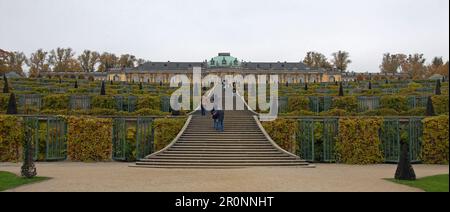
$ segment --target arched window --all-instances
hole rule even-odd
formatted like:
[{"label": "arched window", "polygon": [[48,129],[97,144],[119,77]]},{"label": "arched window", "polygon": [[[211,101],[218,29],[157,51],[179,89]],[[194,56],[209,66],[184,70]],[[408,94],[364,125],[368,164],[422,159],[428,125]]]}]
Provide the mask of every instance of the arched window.
[{"label": "arched window", "polygon": [[213,66],[215,65],[215,63],[214,59],[211,59],[210,61],[210,65]]},{"label": "arched window", "polygon": [[227,63],[226,59],[224,58],[223,57],[222,64],[222,65],[226,65]]},{"label": "arched window", "polygon": [[236,58],[233,63],[235,64],[233,65],[238,65],[238,60]]}]

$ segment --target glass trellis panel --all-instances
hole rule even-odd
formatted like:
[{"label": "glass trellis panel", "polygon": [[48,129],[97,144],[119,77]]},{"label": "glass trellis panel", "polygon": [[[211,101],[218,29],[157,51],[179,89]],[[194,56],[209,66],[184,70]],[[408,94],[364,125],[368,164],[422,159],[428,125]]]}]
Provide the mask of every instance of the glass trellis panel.
[{"label": "glass trellis panel", "polygon": [[318,97],[316,96],[310,96],[309,99],[309,105],[310,111],[317,113],[321,112],[320,111],[320,102]]},{"label": "glass trellis panel", "polygon": [[63,118],[59,117],[47,117],[46,140],[46,160],[62,160],[66,159],[66,136],[67,128],[66,123]]},{"label": "glass trellis panel", "polygon": [[34,109],[39,111],[41,108],[42,101],[41,96],[40,94],[21,94],[23,95],[19,95],[19,105],[20,109],[24,112],[28,111],[30,109]]},{"label": "glass trellis panel", "polygon": [[112,156],[113,160],[122,160],[122,161],[126,160],[126,145],[127,139],[126,141],[127,133],[127,127],[126,120],[123,118],[115,118],[113,121],[113,130],[112,151]]},{"label": "glass trellis panel", "polygon": [[336,138],[338,134],[338,119],[324,119],[323,126],[323,159],[322,157],[323,162],[334,162],[335,160],[335,144]]},{"label": "glass trellis panel", "polygon": [[422,127],[423,129],[422,123],[420,118],[410,118],[408,126],[408,133],[409,151],[410,161],[413,162],[420,162],[421,145],[422,133]]},{"label": "glass trellis panel", "polygon": [[116,96],[114,97],[116,104],[116,106],[117,110],[122,111],[133,112],[136,110],[137,98],[136,96]]},{"label": "glass trellis panel", "polygon": [[323,104],[321,113],[322,111],[326,111],[330,110],[332,103],[332,97],[330,96],[324,96],[323,99]]},{"label": "glass trellis panel", "polygon": [[24,135],[25,139],[30,140],[31,142],[34,153],[33,160],[36,161],[38,157],[39,149],[39,121],[37,117],[25,117],[24,120]]},{"label": "glass trellis panel", "polygon": [[399,120],[397,119],[385,119],[381,130],[381,135],[382,147],[384,155],[385,162],[395,162],[395,163],[399,161],[400,153],[400,127]]},{"label": "glass trellis panel", "polygon": [[359,112],[363,112],[369,110],[374,110],[379,108],[379,102],[380,98],[377,96],[358,96],[357,100],[358,102],[358,110]]},{"label": "glass trellis panel", "polygon": [[300,146],[299,151],[299,156],[303,159],[309,161],[314,161],[314,121],[311,119],[301,119],[297,122],[299,122],[299,128],[300,126],[299,132],[297,136],[297,141]]},{"label": "glass trellis panel", "polygon": [[310,96],[309,99],[309,107],[312,112],[319,113],[324,111],[328,111],[331,107],[332,101],[332,97],[330,96]]},{"label": "glass trellis panel", "polygon": [[138,117],[137,122],[136,137],[137,135],[136,142],[136,159],[138,160],[143,158],[152,153],[154,148],[153,149],[154,141],[154,136],[153,119],[151,118]]},{"label": "glass trellis panel", "polygon": [[90,109],[90,96],[82,95],[83,96],[73,95],[71,96],[70,97],[70,108],[73,110],[85,110]]},{"label": "glass trellis panel", "polygon": [[161,99],[161,111],[164,112],[171,112],[170,105],[170,97],[168,96],[162,96]]},{"label": "glass trellis panel", "polygon": [[408,105],[410,109],[421,107],[426,107],[428,99],[428,97],[426,96],[409,96],[408,99]]},{"label": "glass trellis panel", "polygon": [[285,113],[289,110],[287,108],[288,106],[288,97],[286,96],[281,96],[283,97],[279,97],[278,108],[278,112],[281,113]]}]

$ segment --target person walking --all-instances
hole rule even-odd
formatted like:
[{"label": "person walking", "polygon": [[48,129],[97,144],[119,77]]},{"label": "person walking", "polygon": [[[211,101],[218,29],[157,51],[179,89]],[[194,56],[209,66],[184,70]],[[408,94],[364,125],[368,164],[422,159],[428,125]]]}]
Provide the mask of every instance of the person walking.
[{"label": "person walking", "polygon": [[205,116],[206,114],[206,110],[204,106],[204,104],[207,104],[208,100],[208,98],[204,96],[202,96],[201,103],[201,112],[202,116]]},{"label": "person walking", "polygon": [[218,121],[219,113],[217,110],[213,109],[211,112],[212,117],[213,121],[213,125],[214,129],[218,130],[218,126],[219,120]]},{"label": "person walking", "polygon": [[224,132],[224,110],[218,110],[218,128],[217,130],[221,132]]}]

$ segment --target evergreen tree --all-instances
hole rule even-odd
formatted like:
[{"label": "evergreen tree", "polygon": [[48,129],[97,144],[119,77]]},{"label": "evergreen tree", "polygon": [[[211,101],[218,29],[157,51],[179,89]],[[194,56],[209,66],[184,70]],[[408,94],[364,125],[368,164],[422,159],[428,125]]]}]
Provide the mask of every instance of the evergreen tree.
[{"label": "evergreen tree", "polygon": [[305,85],[304,90],[307,91],[308,89],[308,85],[305,81]]},{"label": "evergreen tree", "polygon": [[113,81],[111,79],[110,81],[110,85],[113,85]]},{"label": "evergreen tree", "polygon": [[161,87],[163,84],[161,80],[159,84]]},{"label": "evergreen tree", "polygon": [[427,102],[426,112],[426,116],[435,116],[434,106],[433,105],[431,96],[429,96]]},{"label": "evergreen tree", "polygon": [[101,87],[100,95],[106,95],[105,84],[104,80],[103,82],[102,80]]},{"label": "evergreen tree", "polygon": [[62,82],[61,76],[59,79],[59,84],[63,83]]},{"label": "evergreen tree", "polygon": [[441,91],[441,84],[440,80],[437,80],[435,92],[435,95],[441,95],[442,94]]},{"label": "evergreen tree", "polygon": [[370,80],[369,82],[368,89],[371,90],[372,88],[372,84]]},{"label": "evergreen tree", "polygon": [[8,106],[6,114],[16,114],[18,113],[16,100],[15,95],[16,94],[12,93],[11,92],[8,104]]},{"label": "evergreen tree", "polygon": [[416,180],[416,176],[413,168],[410,161],[409,154],[408,146],[409,146],[407,142],[403,141],[402,143],[401,141],[401,151],[400,158],[395,175],[395,179],[400,180]]},{"label": "evergreen tree", "polygon": [[76,79],[74,86],[74,88],[78,88],[78,84]]},{"label": "evergreen tree", "polygon": [[142,82],[140,82],[139,86],[139,90],[142,90],[143,88]]},{"label": "evergreen tree", "polygon": [[6,75],[4,75],[3,80],[4,78],[4,82],[3,93],[9,93],[9,88],[8,81]]},{"label": "evergreen tree", "polygon": [[339,96],[342,96],[340,97],[344,96],[344,94],[342,82],[340,82],[339,91]]},{"label": "evergreen tree", "polygon": [[29,130],[25,130],[25,134],[23,142],[23,153],[24,157],[23,164],[21,168],[21,175],[22,177],[31,178],[37,175],[36,167],[35,166],[33,160],[33,153],[34,153],[31,139],[32,137],[31,132],[33,131]]}]

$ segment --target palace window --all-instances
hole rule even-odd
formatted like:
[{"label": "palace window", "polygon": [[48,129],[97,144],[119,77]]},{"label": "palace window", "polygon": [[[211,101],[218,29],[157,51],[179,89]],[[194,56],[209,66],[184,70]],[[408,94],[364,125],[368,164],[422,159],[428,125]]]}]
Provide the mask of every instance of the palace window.
[{"label": "palace window", "polygon": [[222,64],[222,65],[226,65],[227,63],[226,59],[224,58],[223,57]]},{"label": "palace window", "polygon": [[215,65],[215,62],[212,58],[210,61],[210,65],[213,65],[211,66]]}]

